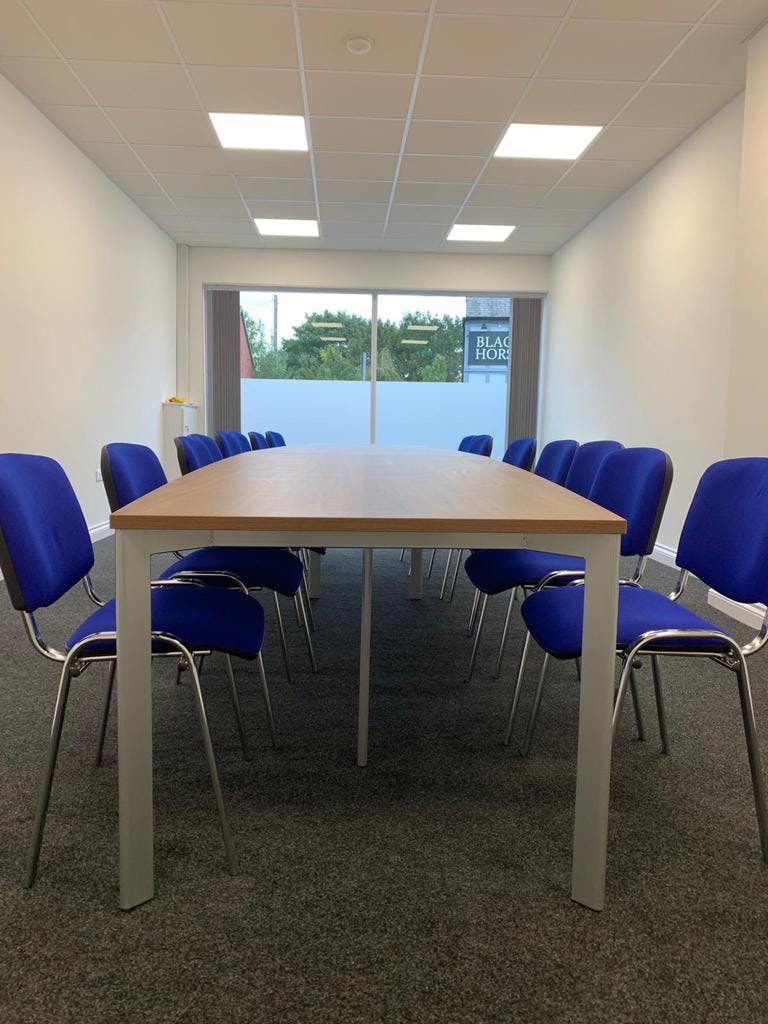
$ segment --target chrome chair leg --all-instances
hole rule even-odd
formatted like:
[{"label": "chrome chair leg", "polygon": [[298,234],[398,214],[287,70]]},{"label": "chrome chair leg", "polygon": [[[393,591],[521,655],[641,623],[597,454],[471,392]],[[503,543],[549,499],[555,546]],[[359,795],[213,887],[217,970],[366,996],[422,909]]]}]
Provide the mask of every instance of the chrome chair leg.
[{"label": "chrome chair leg", "polygon": [[437,548],[433,548],[430,559],[427,574],[427,579],[431,578],[435,561]]},{"label": "chrome chair leg", "polygon": [[509,601],[497,656],[492,675],[497,679],[500,677],[505,648],[508,636],[512,613],[517,594],[517,587],[512,589]]},{"label": "chrome chair leg", "polygon": [[56,764],[71,681],[71,668],[74,658],[68,656],[63,665],[55,706],[45,766],[40,786],[30,846],[28,854],[24,884],[26,888],[31,888],[34,884],[37,872],[41,847]]},{"label": "chrome chair leg", "polygon": [[207,719],[198,669],[190,654],[188,662],[194,689],[194,694],[206,757],[218,813],[228,867],[231,874],[237,874],[237,861],[232,837],[223,799],[215,756],[212,743]]},{"label": "chrome chair leg", "polygon": [[101,767],[103,760],[103,754],[113,691],[116,671],[116,662],[114,659],[110,664],[108,680],[103,705],[97,749],[95,760],[95,767]]},{"label": "chrome chair leg", "polygon": [[475,589],[474,596],[466,631],[469,636],[473,635],[476,616],[480,599],[480,592],[476,587]]},{"label": "chrome chair leg", "polygon": [[199,676],[202,677],[204,663],[205,661],[205,655],[199,655],[197,662],[197,671]]},{"label": "chrome chair leg", "polygon": [[532,638],[530,632],[526,632],[526,635],[523,647],[510,709],[506,733],[504,742],[505,746],[509,746],[514,725],[526,665],[531,642]]},{"label": "chrome chair leg", "polygon": [[636,723],[637,735],[638,741],[644,742],[645,738],[645,734],[643,718],[636,678],[636,671],[633,667],[630,672],[630,689]]},{"label": "chrome chair leg", "polygon": [[575,660],[575,664],[577,679],[580,683],[581,679],[581,658],[577,658],[573,660]]},{"label": "chrome chair leg", "polygon": [[299,614],[299,618],[303,626],[309,655],[313,673],[317,673],[318,669],[308,620],[307,616],[305,603],[300,589],[294,596],[296,607]]},{"label": "chrome chair leg", "polygon": [[652,655],[651,660],[654,688],[662,751],[665,755],[669,753],[669,742],[660,669],[657,655]]},{"label": "chrome chair leg", "polygon": [[549,653],[545,653],[538,684],[533,703],[529,719],[526,735],[523,746],[521,750],[522,755],[527,757],[529,753],[539,713],[550,657]]},{"label": "chrome chair leg", "polygon": [[441,601],[443,600],[445,595],[449,573],[453,555],[453,549],[447,549],[447,556],[441,586],[440,594],[439,596]]},{"label": "chrome chair leg", "polygon": [[234,675],[231,656],[227,653],[225,657],[230,694],[233,706],[244,759],[249,762],[252,758],[248,742],[237,688]]},{"label": "chrome chair leg", "polygon": [[401,548],[399,559],[400,563],[404,560],[405,552],[405,548]]},{"label": "chrome chair leg", "polygon": [[273,749],[277,749],[277,742],[274,722],[269,691],[261,652],[260,652],[257,659],[259,673],[263,700],[269,727]]},{"label": "chrome chair leg", "polygon": [[465,681],[469,682],[472,678],[478,649],[484,623],[488,600],[488,595],[483,593],[480,605],[480,609],[471,653]]},{"label": "chrome chair leg", "polygon": [[631,663],[622,660],[622,670],[620,676],[619,684],[614,703],[613,717],[612,722],[612,731],[613,739],[615,739],[621,714],[622,709],[628,686],[632,668]]},{"label": "chrome chair leg", "polygon": [[462,561],[463,549],[457,549],[458,556],[453,576],[448,598],[449,602],[453,600],[459,573]]},{"label": "chrome chair leg", "polygon": [[287,679],[289,683],[293,682],[290,663],[283,623],[277,592],[273,591],[273,600],[276,619]]},{"label": "chrome chair leg", "polygon": [[182,674],[184,669],[183,660],[179,659],[176,670],[176,685],[180,685],[182,680]]},{"label": "chrome chair leg", "polygon": [[312,633],[316,632],[316,629],[312,607],[307,587],[306,578],[302,577],[300,588],[303,598],[304,605],[308,621],[309,627]]},{"label": "chrome chair leg", "polygon": [[756,727],[748,670],[743,655],[740,655],[737,674],[740,702],[752,784],[763,861],[768,863],[768,815],[762,766]]}]

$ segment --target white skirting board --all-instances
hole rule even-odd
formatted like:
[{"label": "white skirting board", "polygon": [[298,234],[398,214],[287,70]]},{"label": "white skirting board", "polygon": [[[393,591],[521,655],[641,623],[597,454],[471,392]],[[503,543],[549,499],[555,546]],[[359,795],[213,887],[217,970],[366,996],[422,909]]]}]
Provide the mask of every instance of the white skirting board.
[{"label": "white skirting board", "polygon": [[[108,521],[107,521],[93,525],[89,528],[89,532],[92,542],[100,541],[112,535],[113,531],[110,527]],[[0,583],[3,579],[2,572],[0,574]]]}]

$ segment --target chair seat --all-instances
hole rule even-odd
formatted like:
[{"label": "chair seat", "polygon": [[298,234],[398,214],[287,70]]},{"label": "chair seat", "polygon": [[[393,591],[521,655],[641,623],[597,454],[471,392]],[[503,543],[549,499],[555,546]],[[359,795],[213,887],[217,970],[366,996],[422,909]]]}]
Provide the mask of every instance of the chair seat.
[{"label": "chair seat", "polygon": [[265,587],[287,596],[293,596],[299,588],[302,579],[303,567],[300,559],[287,550],[279,548],[237,547],[206,547],[190,553],[174,563],[160,574],[160,579],[168,579],[182,572],[227,572],[235,576],[249,588]]},{"label": "chair seat", "polygon": [[534,585],[550,573],[561,570],[583,572],[585,567],[584,558],[553,553],[522,549],[511,550],[479,550],[470,555],[465,562],[465,570],[472,584],[484,594],[494,595],[524,584]]},{"label": "chair seat", "polygon": [[[262,646],[264,631],[264,612],[258,601],[239,592],[191,585],[187,586],[154,587],[151,592],[152,612],[152,629],[170,634],[192,650],[215,650],[248,659],[257,658]],[[116,631],[116,601],[111,600],[91,614],[73,633],[67,643],[68,650],[92,634]],[[114,654],[115,640],[96,640],[85,653]],[[160,641],[153,641],[153,653],[162,653],[170,649]]]},{"label": "chair seat", "polygon": [[[564,659],[579,657],[581,653],[584,593],[584,587],[580,585],[542,590],[530,596],[522,605],[521,613],[527,627],[537,644],[554,657]],[[644,633],[659,630],[702,630],[715,631],[724,635],[722,630],[665,596],[639,587],[621,586],[619,590],[617,637],[617,649],[627,649]],[[681,651],[696,649],[719,651],[725,646],[717,641],[703,641],[699,639],[674,638],[658,642],[654,647],[660,650]]]}]

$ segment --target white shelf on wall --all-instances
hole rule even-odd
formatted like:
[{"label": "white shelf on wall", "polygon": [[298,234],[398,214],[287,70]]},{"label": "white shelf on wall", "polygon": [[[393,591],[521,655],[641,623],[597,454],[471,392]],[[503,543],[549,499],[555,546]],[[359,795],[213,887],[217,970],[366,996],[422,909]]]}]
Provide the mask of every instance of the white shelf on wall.
[{"label": "white shelf on wall", "polygon": [[169,479],[179,476],[178,462],[174,440],[178,436],[189,434],[195,432],[197,413],[197,405],[189,403],[163,402],[163,448],[162,459],[164,468]]}]

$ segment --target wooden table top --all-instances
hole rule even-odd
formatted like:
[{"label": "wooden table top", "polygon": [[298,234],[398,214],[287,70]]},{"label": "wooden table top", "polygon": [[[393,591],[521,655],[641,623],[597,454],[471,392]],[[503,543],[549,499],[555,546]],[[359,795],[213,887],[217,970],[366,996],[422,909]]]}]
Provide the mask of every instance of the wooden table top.
[{"label": "wooden table top", "polygon": [[626,531],[626,521],[597,505],[550,482],[496,460],[465,453],[425,448],[374,446],[343,447],[319,446],[285,447],[236,455],[170,482],[110,515],[110,525],[116,529],[220,530],[366,532],[621,534]]}]

